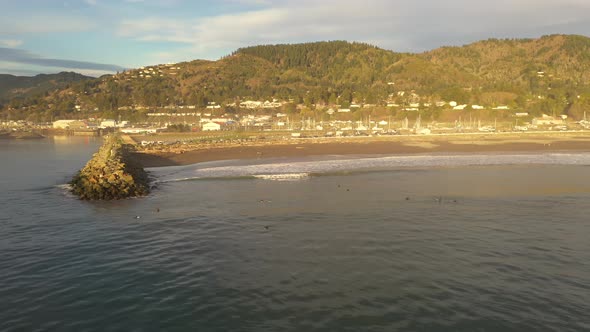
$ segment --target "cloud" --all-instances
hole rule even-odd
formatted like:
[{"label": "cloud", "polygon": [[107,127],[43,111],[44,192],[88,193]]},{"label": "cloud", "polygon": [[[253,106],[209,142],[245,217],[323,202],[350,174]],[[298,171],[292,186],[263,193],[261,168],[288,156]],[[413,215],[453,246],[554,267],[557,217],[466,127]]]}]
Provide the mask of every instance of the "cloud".
[{"label": "cloud", "polygon": [[8,48],[0,47],[0,61],[28,65],[46,67],[53,67],[69,69],[95,71],[111,72],[123,70],[124,68],[116,65],[72,60],[58,59],[44,58],[24,50],[12,48]]},{"label": "cloud", "polygon": [[7,39],[0,39],[0,47],[16,48],[17,47],[23,44],[23,41],[21,40]]},{"label": "cloud", "polygon": [[38,14],[16,15],[12,17],[3,17],[0,21],[0,30],[4,34],[9,35],[32,34],[41,34],[65,32],[78,32],[87,31],[96,27],[96,23],[91,18],[80,16],[56,15],[54,14],[47,13],[43,14]]},{"label": "cloud", "polygon": [[160,42],[164,41],[185,44],[186,56],[221,56],[240,46],[273,43],[288,43],[338,39],[373,42],[382,47],[399,51],[421,51],[445,45],[456,45],[493,37],[526,37],[549,33],[585,33],[590,30],[590,0],[563,0],[558,3],[551,0],[497,0],[492,2],[480,0],[451,0],[443,1],[421,0],[326,0],[322,1],[302,0],[295,1],[283,0],[227,0],[224,2],[234,2],[255,6],[255,10],[190,19],[171,19],[164,17],[151,17],[123,20],[118,28],[118,35],[148,42]]}]

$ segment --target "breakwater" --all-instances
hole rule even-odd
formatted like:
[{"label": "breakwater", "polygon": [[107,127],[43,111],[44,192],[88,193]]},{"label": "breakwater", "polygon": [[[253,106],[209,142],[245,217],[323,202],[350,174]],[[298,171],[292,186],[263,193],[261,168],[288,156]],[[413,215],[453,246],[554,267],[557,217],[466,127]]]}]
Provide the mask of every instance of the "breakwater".
[{"label": "breakwater", "polygon": [[74,177],[70,183],[72,192],[81,199],[86,200],[114,200],[147,195],[149,192],[149,183],[148,176],[144,169],[132,160],[130,156],[130,146],[123,143],[122,138],[118,135],[112,135],[104,139],[104,143],[91,159]]}]

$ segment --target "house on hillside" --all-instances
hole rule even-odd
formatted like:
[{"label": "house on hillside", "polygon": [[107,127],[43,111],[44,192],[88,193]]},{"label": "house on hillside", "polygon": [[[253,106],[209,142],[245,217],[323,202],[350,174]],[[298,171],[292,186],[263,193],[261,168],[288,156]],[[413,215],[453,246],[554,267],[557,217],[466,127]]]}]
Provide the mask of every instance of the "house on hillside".
[{"label": "house on hillside", "polygon": [[208,109],[219,109],[222,107],[215,102],[208,102],[207,106],[205,107]]},{"label": "house on hillside", "polygon": [[240,107],[245,108],[252,109],[261,107],[263,103],[259,101],[254,101],[248,100],[240,103]]}]

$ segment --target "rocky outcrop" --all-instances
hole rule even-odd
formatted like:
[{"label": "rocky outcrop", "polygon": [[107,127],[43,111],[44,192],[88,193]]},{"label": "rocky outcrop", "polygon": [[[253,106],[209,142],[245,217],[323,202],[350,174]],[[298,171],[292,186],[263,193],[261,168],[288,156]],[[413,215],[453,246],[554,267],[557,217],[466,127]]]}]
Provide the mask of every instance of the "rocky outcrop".
[{"label": "rocky outcrop", "polygon": [[130,157],[129,146],[123,144],[121,138],[117,135],[113,135],[105,139],[104,143],[99,150],[86,165],[86,166],[75,175],[71,182],[72,192],[84,200],[114,200],[147,195],[149,192],[149,187],[148,176],[144,169],[135,163]]}]

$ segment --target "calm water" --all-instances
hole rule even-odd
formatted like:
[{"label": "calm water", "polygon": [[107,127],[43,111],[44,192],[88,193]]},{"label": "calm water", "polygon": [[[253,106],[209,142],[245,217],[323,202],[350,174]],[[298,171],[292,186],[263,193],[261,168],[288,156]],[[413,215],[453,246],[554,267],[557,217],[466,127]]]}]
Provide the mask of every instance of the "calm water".
[{"label": "calm water", "polygon": [[151,170],[159,185],[151,197],[117,202],[87,203],[71,198],[61,186],[90,156],[101,142],[90,139],[66,138],[33,142],[0,141],[0,331],[160,331],[165,330],[240,331],[582,331],[590,329],[590,154],[404,157],[367,159],[331,157],[295,160],[259,160],[248,162],[223,162]]}]

